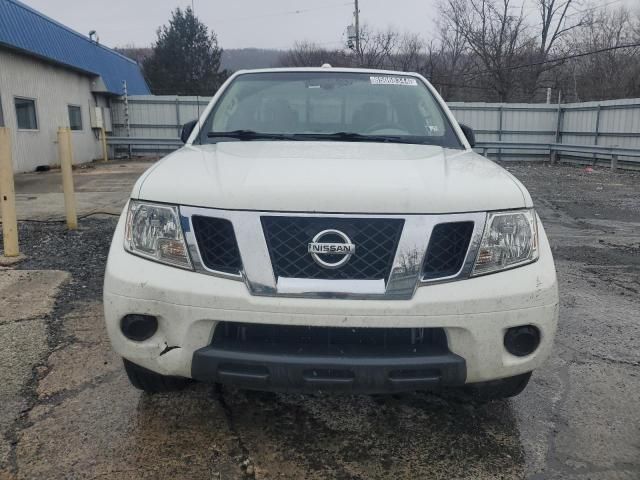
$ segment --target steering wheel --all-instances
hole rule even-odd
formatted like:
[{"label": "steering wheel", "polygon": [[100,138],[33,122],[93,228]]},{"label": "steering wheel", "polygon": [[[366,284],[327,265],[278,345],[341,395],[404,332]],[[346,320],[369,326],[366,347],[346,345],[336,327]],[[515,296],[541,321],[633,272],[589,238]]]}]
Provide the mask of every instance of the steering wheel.
[{"label": "steering wheel", "polygon": [[397,124],[389,122],[384,123],[379,123],[372,126],[366,129],[365,133],[367,134],[382,130],[392,130],[398,132],[398,134],[402,134],[406,135],[408,133],[400,128],[399,128]]}]

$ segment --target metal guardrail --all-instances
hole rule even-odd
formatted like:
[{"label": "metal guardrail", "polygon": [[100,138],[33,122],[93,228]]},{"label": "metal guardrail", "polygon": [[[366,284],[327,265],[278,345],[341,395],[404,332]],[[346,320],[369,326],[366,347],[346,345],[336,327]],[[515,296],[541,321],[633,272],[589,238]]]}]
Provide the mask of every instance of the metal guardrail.
[{"label": "metal guardrail", "polygon": [[[571,104],[562,103],[545,104],[449,103],[449,107],[459,121],[473,127],[479,140],[489,142],[512,142],[509,149],[495,148],[490,150],[491,157],[500,160],[541,160],[552,156],[552,149],[545,143],[571,145],[563,147],[565,151],[553,150],[554,154],[563,161],[575,163],[597,163],[608,162],[614,154],[607,150],[591,150],[590,146],[623,145],[631,149],[640,150],[640,133],[637,127],[640,117],[640,98]],[[161,155],[180,145],[178,139],[184,122],[198,117],[211,98],[201,97],[159,96],[130,96],[112,100],[112,116],[113,134],[117,137],[132,137],[132,139],[115,140],[110,142],[116,153],[126,151],[125,155]],[[640,169],[637,155],[626,151],[620,154],[620,167]]]},{"label": "metal guardrail", "polygon": [[[583,145],[552,143],[493,142],[478,142],[474,148],[481,151],[483,155],[489,154],[489,150],[494,150],[500,153],[511,150],[530,151],[538,151],[550,154],[550,159],[553,163],[558,159],[558,155],[563,153],[580,154],[594,158],[601,156],[610,157],[612,169],[617,168],[619,157],[629,157],[626,161],[640,165],[640,149],[611,146],[591,145]],[[179,148],[183,145],[179,138],[120,137],[107,137],[107,143],[111,146],[125,146],[130,148],[134,146],[151,147]]]},{"label": "metal guardrail", "polygon": [[114,146],[132,146],[136,145],[147,146],[172,146],[179,147],[183,145],[182,141],[178,138],[160,138],[138,137],[107,137],[107,144]]},{"label": "metal guardrail", "polygon": [[640,165],[640,149],[627,148],[614,146],[586,145],[565,144],[557,143],[532,143],[510,142],[478,142],[474,148],[481,150],[483,155],[487,155],[489,150],[496,150],[499,154],[505,150],[513,150],[542,151],[549,154],[551,162],[554,163],[558,160],[558,155],[564,153],[589,155],[595,160],[600,156],[610,157],[611,165],[612,170],[618,168],[619,164],[619,157],[631,157],[624,161]]},{"label": "metal guardrail", "polygon": [[612,146],[588,145],[563,144],[557,143],[533,143],[511,142],[478,142],[475,148],[485,150],[493,149],[498,150],[538,150],[574,153],[596,154],[612,156],[613,155],[635,157],[640,157],[640,149],[627,148]]}]

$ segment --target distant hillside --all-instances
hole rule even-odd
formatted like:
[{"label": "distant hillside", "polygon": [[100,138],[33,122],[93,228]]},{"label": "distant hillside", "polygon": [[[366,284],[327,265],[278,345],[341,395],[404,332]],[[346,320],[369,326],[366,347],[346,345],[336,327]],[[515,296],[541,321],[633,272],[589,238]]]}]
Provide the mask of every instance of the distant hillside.
[{"label": "distant hillside", "polygon": [[125,46],[123,47],[115,47],[114,50],[123,55],[134,60],[140,64],[148,57],[152,54],[152,49],[147,47],[143,48],[139,48],[134,46]]},{"label": "distant hillside", "polygon": [[[242,49],[224,49],[222,57],[222,69],[226,69],[233,71],[242,69],[265,68],[277,66],[280,57],[284,52],[279,50],[250,48]],[[152,48],[147,48],[124,47],[114,49],[124,55],[140,63],[152,53]]]},{"label": "distant hillside", "polygon": [[224,49],[222,57],[222,68],[234,71],[242,69],[263,68],[267,68],[277,66],[280,57],[284,52],[279,50],[250,48],[243,49]]}]

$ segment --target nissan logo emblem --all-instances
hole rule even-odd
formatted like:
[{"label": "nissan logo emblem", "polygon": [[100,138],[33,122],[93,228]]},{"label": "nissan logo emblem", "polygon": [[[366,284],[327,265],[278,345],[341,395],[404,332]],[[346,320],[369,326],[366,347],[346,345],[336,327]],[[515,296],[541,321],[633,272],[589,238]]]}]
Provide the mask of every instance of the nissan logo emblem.
[{"label": "nissan logo emblem", "polygon": [[[331,229],[322,231],[315,235],[311,243],[308,244],[308,251],[311,255],[314,261],[323,268],[332,269],[336,269],[341,267],[346,264],[355,253],[356,247],[345,233],[334,229]],[[324,237],[338,237],[343,242],[321,242]],[[334,262],[327,261],[326,256],[334,256],[338,259]]]}]

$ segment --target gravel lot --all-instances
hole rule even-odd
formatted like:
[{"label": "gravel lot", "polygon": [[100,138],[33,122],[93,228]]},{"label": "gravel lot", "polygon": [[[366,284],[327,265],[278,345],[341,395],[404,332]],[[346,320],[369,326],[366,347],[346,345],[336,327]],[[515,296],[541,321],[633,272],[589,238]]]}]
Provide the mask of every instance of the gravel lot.
[{"label": "gravel lot", "polygon": [[[396,396],[312,396],[254,393],[199,384],[177,394],[148,396],[133,389],[127,382],[119,359],[111,352],[104,330],[101,309],[102,275],[115,217],[93,217],[82,221],[78,232],[67,232],[63,224],[23,222],[19,234],[28,260],[15,267],[22,270],[60,270],[70,272],[71,280],[61,283],[52,310],[41,316],[47,340],[19,391],[20,401],[13,417],[1,424],[6,454],[0,447],[0,478],[190,478],[239,479],[243,478],[320,479],[421,478],[634,479],[640,479],[640,174],[562,166],[508,164],[507,168],[528,186],[550,237],[557,264],[562,304],[559,328],[553,357],[534,375],[528,389],[516,399],[478,405],[452,394],[420,393]],[[5,343],[14,341],[0,328],[0,338]]]}]

